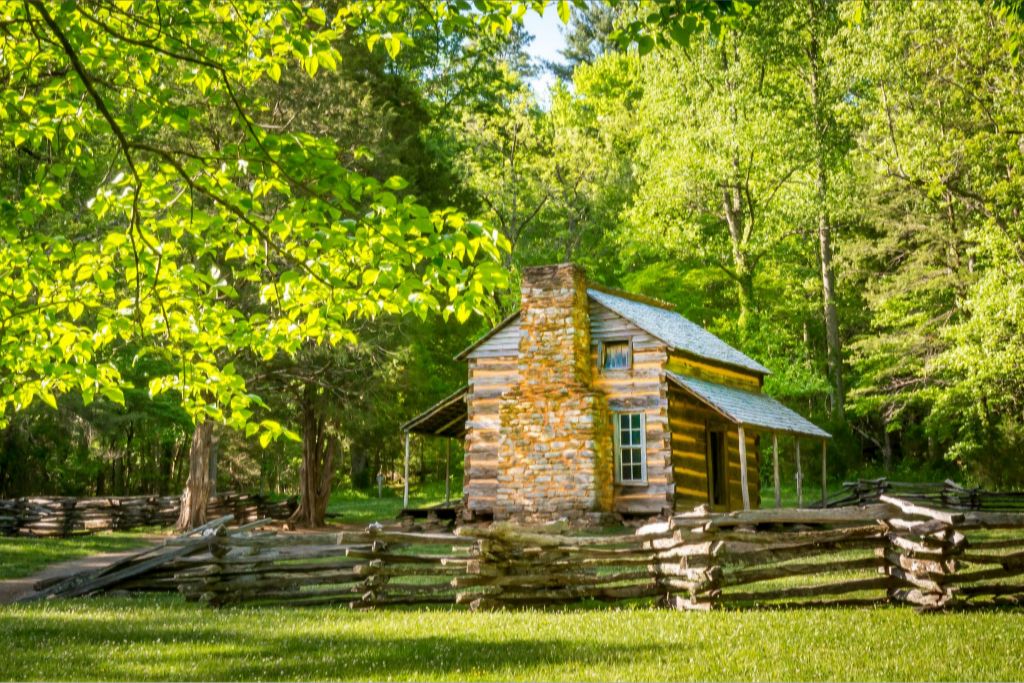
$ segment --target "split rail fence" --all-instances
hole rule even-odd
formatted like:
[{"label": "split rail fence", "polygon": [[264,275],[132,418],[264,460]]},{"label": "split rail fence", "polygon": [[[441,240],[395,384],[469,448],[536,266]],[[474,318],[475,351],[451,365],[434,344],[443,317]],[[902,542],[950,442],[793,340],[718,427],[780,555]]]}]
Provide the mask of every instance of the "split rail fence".
[{"label": "split rail fence", "polygon": [[843,482],[841,490],[829,496],[823,504],[817,503],[808,507],[824,508],[855,506],[877,503],[882,495],[894,496],[909,501],[943,509],[969,510],[1008,511],[1024,512],[1024,492],[995,492],[977,488],[964,487],[950,480],[939,482],[904,482],[892,481],[886,478],[878,478]]},{"label": "split rail fence", "polygon": [[534,527],[501,524],[459,527],[454,534],[392,531],[375,525],[357,532],[282,534],[214,525],[201,533],[178,538],[102,574],[81,577],[47,588],[42,597],[83,595],[110,590],[178,590],[189,598],[217,606],[241,604],[288,605],[344,604],[354,608],[451,603],[478,609],[569,604],[587,600],[615,602],[645,600],[680,609],[702,610],[721,607],[905,604],[924,610],[1020,603],[1024,598],[1024,513],[940,511],[886,495],[875,505],[827,510],[771,509],[715,515],[699,511],[640,528],[634,533],[576,535],[563,524]]},{"label": "split rail fence", "polygon": [[[0,535],[68,536],[73,534],[109,530],[127,530],[143,526],[174,527],[180,511],[180,496],[132,496],[128,497],[27,497],[12,499],[0,499]],[[263,496],[251,494],[227,493],[211,497],[207,509],[208,517],[220,517],[230,514],[240,524],[262,518],[285,519],[295,510],[297,503],[295,498],[273,503]]]}]

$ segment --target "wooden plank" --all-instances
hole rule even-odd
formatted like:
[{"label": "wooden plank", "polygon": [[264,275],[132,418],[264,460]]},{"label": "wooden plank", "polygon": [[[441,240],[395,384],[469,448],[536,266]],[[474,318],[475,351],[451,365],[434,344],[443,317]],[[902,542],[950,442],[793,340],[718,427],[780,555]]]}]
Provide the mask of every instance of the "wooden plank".
[{"label": "wooden plank", "polygon": [[778,438],[777,433],[772,433],[773,459],[773,474],[775,508],[781,508],[780,472],[779,465]]},{"label": "wooden plank", "polygon": [[800,450],[800,441],[798,436],[795,440],[796,473],[797,507],[802,509],[803,505],[803,488],[802,490],[803,477],[801,465]]},{"label": "wooden plank", "polygon": [[733,592],[723,591],[719,598],[720,600],[741,602],[756,601],[763,601],[835,595],[872,590],[886,590],[894,586],[894,582],[888,578],[871,578],[843,581],[823,584],[766,590],[762,592]]},{"label": "wooden plank", "polygon": [[821,500],[823,507],[827,501],[827,441],[822,440],[821,471]]},{"label": "wooden plank", "polygon": [[[759,524],[824,524],[872,522],[890,517],[899,510],[888,504],[883,503],[856,507],[817,509],[766,509],[734,512],[718,515],[703,515],[697,519],[709,529],[721,528],[733,526]],[[686,516],[679,516],[675,519],[686,527]]]},{"label": "wooden plank", "polygon": [[748,484],[746,441],[744,428],[741,424],[738,428],[739,453],[740,457],[740,469],[741,493],[744,510],[750,510],[750,500]]},{"label": "wooden plank", "polygon": [[891,504],[906,514],[926,517],[951,525],[959,524],[965,521],[965,515],[962,513],[948,512],[934,509],[929,507],[918,505],[898,497],[882,494],[879,498],[880,502]]}]

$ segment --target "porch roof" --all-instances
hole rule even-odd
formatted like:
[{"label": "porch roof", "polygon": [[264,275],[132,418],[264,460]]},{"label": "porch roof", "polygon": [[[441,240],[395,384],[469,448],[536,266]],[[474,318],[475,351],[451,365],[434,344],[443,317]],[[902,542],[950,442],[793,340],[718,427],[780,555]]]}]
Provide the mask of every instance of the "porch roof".
[{"label": "porch roof", "polygon": [[786,433],[817,438],[828,439],[832,436],[797,413],[766,394],[754,393],[666,371],[667,379],[687,393],[716,412],[730,422],[757,430]]},{"label": "porch roof", "polygon": [[429,435],[452,437],[462,437],[466,431],[466,422],[468,418],[468,407],[465,399],[470,386],[466,385],[443,399],[412,419],[401,425],[401,431]]}]

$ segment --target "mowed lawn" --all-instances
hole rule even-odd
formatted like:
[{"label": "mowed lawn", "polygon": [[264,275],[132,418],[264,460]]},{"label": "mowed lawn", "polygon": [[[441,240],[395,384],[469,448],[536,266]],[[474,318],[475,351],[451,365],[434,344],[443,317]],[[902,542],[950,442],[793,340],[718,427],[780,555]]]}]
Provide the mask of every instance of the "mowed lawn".
[{"label": "mowed lawn", "polygon": [[30,576],[52,564],[107,553],[126,551],[147,546],[154,535],[167,533],[155,527],[135,530],[128,532],[107,532],[63,538],[0,537],[0,580],[12,579]]},{"label": "mowed lawn", "polygon": [[925,615],[903,608],[682,613],[650,608],[625,609],[611,608],[475,613],[449,608],[354,612],[344,608],[239,608],[211,610],[170,595],[142,597],[107,598],[0,607],[0,679],[219,680],[320,679],[525,680],[811,680],[1019,680],[1024,672],[1024,613],[1019,610]]}]

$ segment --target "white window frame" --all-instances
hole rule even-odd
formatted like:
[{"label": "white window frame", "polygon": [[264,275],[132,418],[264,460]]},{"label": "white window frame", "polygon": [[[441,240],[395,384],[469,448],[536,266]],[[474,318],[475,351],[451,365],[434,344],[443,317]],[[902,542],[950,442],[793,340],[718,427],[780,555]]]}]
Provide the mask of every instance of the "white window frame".
[{"label": "white window frame", "polygon": [[[612,414],[613,426],[613,431],[615,482],[623,486],[648,486],[646,431],[646,413],[638,411],[632,412],[620,411]],[[641,451],[641,480],[622,480],[622,452],[620,418],[625,415],[631,417],[635,415],[640,415],[640,442],[639,446]]]}]

